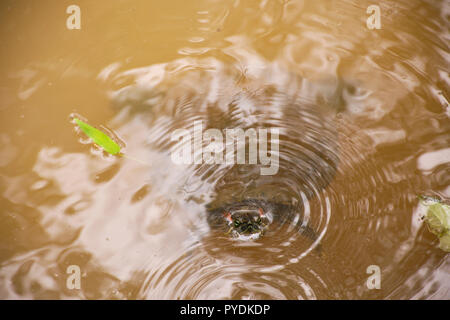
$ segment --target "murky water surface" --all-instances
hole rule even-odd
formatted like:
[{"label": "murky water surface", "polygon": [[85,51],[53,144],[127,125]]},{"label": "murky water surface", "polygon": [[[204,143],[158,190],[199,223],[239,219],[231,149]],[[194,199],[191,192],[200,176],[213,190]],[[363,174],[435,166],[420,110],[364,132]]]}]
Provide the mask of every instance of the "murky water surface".
[{"label": "murky water surface", "polygon": [[[437,196],[446,201],[450,199],[449,43],[450,11],[449,1],[377,1],[381,11],[381,29],[370,29],[366,26],[368,1],[232,1],[200,0],[196,1],[77,1],[81,10],[81,30],[66,29],[68,1],[2,1],[0,9],[1,68],[0,93],[0,293],[1,299],[106,299],[371,299],[450,298],[450,259],[420,219],[419,193]],[[201,121],[204,129],[279,129],[279,163],[276,175],[261,175],[262,164],[176,164],[171,160],[172,133],[179,128],[193,133],[195,121]],[[265,211],[279,209],[264,234],[256,240],[238,241],[212,222],[223,218],[221,210],[258,212],[260,206]],[[124,145],[124,152],[140,161],[102,155],[69,120],[73,114],[110,129]],[[81,290],[67,288],[68,266],[81,268]],[[380,289],[368,289],[368,266],[381,269]]]}]

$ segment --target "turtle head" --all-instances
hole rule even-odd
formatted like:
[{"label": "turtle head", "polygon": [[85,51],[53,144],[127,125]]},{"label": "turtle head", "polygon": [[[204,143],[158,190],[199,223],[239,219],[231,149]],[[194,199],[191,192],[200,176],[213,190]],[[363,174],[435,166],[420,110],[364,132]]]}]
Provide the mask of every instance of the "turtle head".
[{"label": "turtle head", "polygon": [[241,240],[258,239],[263,233],[267,228],[270,222],[268,216],[264,212],[262,208],[241,208],[231,211],[226,211],[222,214],[226,220],[229,229],[227,233],[233,237]]}]

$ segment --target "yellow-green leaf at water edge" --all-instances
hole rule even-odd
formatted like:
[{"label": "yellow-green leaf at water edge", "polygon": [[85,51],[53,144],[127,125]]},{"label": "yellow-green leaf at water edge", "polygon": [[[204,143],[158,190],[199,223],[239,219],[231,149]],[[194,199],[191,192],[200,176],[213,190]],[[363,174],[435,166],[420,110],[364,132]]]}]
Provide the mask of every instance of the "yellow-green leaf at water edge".
[{"label": "yellow-green leaf at water edge", "polygon": [[450,252],[450,233],[447,232],[447,233],[439,238],[440,242],[439,246],[440,248],[441,249],[447,252]]},{"label": "yellow-green leaf at water edge", "polygon": [[74,120],[76,123],[87,136],[91,138],[93,142],[103,148],[107,152],[114,155],[118,154],[120,151],[120,146],[106,134],[103,132],[76,118]]},{"label": "yellow-green leaf at water edge", "polygon": [[427,207],[425,218],[430,231],[438,237],[440,241],[439,248],[447,252],[450,252],[450,206],[442,203],[437,200],[429,199],[421,203]]},{"label": "yellow-green leaf at water edge", "polygon": [[430,230],[435,234],[439,236],[444,234],[450,227],[450,208],[446,204],[436,203],[429,206],[426,217]]}]

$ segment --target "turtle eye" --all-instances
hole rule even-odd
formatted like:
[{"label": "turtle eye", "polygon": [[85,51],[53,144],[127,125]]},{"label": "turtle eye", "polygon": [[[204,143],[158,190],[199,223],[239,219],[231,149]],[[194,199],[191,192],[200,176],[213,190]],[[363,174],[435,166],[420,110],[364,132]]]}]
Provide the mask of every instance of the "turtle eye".
[{"label": "turtle eye", "polygon": [[231,223],[232,221],[231,215],[230,213],[225,211],[223,214],[224,218],[229,222]]},{"label": "turtle eye", "polygon": [[240,224],[241,223],[237,220],[235,220],[234,223],[235,227],[238,227]]}]

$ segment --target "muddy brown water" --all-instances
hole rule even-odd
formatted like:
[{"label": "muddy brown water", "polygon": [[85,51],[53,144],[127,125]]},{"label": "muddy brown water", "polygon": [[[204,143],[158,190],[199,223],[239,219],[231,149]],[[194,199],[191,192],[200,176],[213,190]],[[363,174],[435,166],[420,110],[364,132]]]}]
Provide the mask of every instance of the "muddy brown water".
[{"label": "muddy brown water", "polygon": [[[1,70],[0,91],[0,299],[421,299],[450,299],[450,259],[420,219],[419,193],[450,199],[449,43],[450,9],[449,1],[377,1],[381,14],[381,29],[370,29],[366,26],[368,1],[77,1],[81,11],[81,30],[68,30],[66,25],[68,1],[2,1],[0,8]],[[273,176],[260,175],[260,165],[205,164],[177,165],[171,159],[171,135],[176,128],[191,130],[198,119],[208,128],[280,128],[279,171]],[[299,208],[293,217],[278,221],[262,238],[254,241],[235,241],[208,225],[207,208],[254,198],[293,204]],[[95,125],[104,125],[123,142],[124,152],[142,162],[101,154],[69,121],[72,114],[80,115]],[[81,273],[80,290],[67,287],[68,267],[77,266]],[[370,266],[377,266],[381,272],[380,289],[370,289],[367,284]],[[295,230],[301,223],[317,232],[317,241],[311,241]],[[320,244],[321,254],[314,250]]]}]

